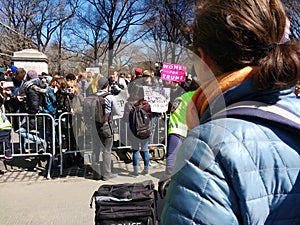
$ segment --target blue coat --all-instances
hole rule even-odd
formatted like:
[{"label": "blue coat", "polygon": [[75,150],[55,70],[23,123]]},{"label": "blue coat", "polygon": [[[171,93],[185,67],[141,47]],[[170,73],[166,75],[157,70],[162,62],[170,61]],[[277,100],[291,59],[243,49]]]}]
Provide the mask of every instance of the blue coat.
[{"label": "blue coat", "polygon": [[[300,179],[299,175],[300,165],[300,139],[293,130],[287,131],[263,124],[258,124],[240,119],[224,118],[215,120],[199,125],[191,131],[178,152],[177,159],[171,183],[168,189],[166,202],[162,215],[162,224],[166,225],[177,224],[213,224],[218,225],[251,224],[277,224],[283,225],[300,224]],[[227,105],[240,101],[253,100],[272,104],[276,102],[283,105],[291,111],[300,116],[300,100],[295,97],[292,89],[281,91],[258,92],[254,90],[251,78],[243,83],[233,88],[217,99],[211,105],[211,111],[215,112]],[[206,119],[211,113],[207,109],[202,119]]]}]

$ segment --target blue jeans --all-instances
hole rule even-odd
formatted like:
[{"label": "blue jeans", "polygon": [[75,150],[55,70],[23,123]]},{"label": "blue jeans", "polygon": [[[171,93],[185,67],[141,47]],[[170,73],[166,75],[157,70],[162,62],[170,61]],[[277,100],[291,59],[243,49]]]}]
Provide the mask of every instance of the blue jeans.
[{"label": "blue jeans", "polygon": [[26,118],[23,118],[20,129],[19,130],[20,135],[24,138],[24,142],[22,147],[25,148],[26,146],[26,142],[27,142],[26,140],[28,139],[40,145],[43,141],[44,143],[44,139],[40,138],[40,137],[29,132],[29,130],[25,129],[22,125],[26,124],[27,122]]},{"label": "blue jeans", "polygon": [[[150,159],[149,148],[148,150],[149,139],[148,139],[141,141],[132,143],[133,158],[133,162],[134,172],[136,172],[137,173],[139,169],[139,153],[140,153],[144,162],[144,170],[149,170]],[[141,145],[141,150],[139,150],[139,145]]]}]

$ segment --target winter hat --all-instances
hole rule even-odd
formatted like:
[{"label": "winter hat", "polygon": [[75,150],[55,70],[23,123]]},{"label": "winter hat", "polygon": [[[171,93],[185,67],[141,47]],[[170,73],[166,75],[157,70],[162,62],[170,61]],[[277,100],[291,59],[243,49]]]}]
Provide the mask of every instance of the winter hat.
[{"label": "winter hat", "polygon": [[98,89],[100,89],[100,90],[107,86],[109,84],[109,80],[105,77],[101,77],[98,82]]},{"label": "winter hat", "polygon": [[135,70],[135,74],[138,75],[142,75],[143,73],[142,69],[140,68],[136,68]]},{"label": "winter hat", "polygon": [[38,75],[36,71],[34,70],[29,70],[27,73],[27,78],[25,79],[29,80],[38,78]]},{"label": "winter hat", "polygon": [[16,66],[12,65],[11,68],[11,70],[13,73],[17,71],[18,68]]}]

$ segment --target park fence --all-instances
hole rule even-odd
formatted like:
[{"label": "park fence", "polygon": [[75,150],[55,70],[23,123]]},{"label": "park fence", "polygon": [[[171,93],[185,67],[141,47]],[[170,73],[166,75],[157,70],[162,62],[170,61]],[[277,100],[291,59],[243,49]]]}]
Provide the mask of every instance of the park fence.
[{"label": "park fence", "polygon": [[[86,125],[82,114],[76,114],[74,115],[68,112],[65,112],[55,119],[49,114],[40,113],[33,115],[25,113],[8,113],[6,114],[13,126],[11,133],[11,148],[13,157],[38,157],[45,156],[50,157],[47,166],[47,177],[51,178],[51,172],[54,159],[59,159],[60,175],[63,175],[64,160],[68,154],[79,154],[83,155],[87,152],[91,162],[93,161],[92,156],[93,148],[101,146],[94,145],[95,139],[97,136],[96,131],[91,131]],[[158,119],[156,128],[153,134],[153,141],[149,144],[149,148],[160,149],[156,155],[156,159],[164,159],[166,153],[167,139],[167,114],[163,114]],[[129,136],[129,125],[120,118],[113,119],[114,142],[112,151],[131,151],[131,146]],[[40,145],[38,140],[45,140],[47,144],[47,151],[40,151]],[[0,154],[0,158],[4,158],[5,145],[1,145],[3,150]],[[34,129],[31,128],[29,121],[34,121]]]},{"label": "park fence", "polygon": [[[43,113],[34,114],[20,113],[7,113],[6,115],[11,123],[12,125],[11,136],[9,141],[12,154],[12,157],[34,157],[49,156],[48,171],[47,176],[49,179],[55,152],[55,121],[51,115]],[[44,140],[46,144],[47,142],[48,148],[41,151],[39,142]],[[2,149],[0,157],[4,159],[4,151],[6,151],[7,146],[2,144]],[[30,121],[32,123],[30,126]]]}]

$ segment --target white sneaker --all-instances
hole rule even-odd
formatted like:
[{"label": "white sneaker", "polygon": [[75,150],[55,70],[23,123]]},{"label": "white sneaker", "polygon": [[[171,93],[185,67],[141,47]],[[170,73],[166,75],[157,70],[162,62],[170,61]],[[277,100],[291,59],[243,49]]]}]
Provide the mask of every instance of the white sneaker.
[{"label": "white sneaker", "polygon": [[44,139],[39,146],[38,153],[41,154],[45,153],[47,149],[47,143]]}]

